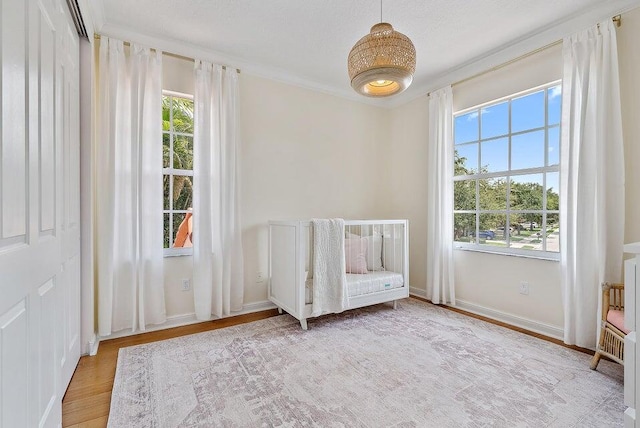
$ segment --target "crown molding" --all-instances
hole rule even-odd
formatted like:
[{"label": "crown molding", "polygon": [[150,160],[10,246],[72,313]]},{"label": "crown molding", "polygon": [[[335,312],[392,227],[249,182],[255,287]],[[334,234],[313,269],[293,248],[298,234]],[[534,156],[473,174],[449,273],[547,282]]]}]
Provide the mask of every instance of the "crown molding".
[{"label": "crown molding", "polygon": [[104,5],[103,0],[78,0],[79,5],[83,20],[89,36],[89,41],[93,44],[93,39],[92,34],[99,32],[104,23]]},{"label": "crown molding", "polygon": [[81,11],[89,10],[93,26],[95,32],[106,36],[140,44],[190,58],[196,58],[240,69],[247,74],[314,91],[360,103],[386,109],[392,109],[408,103],[444,86],[449,85],[500,65],[547,45],[610,17],[623,13],[640,6],[640,0],[612,0],[600,3],[585,11],[579,12],[568,18],[557,20],[542,28],[494,49],[483,53],[464,63],[436,76],[421,84],[410,87],[404,93],[385,99],[364,97],[350,90],[341,89],[300,76],[281,68],[260,64],[203,47],[178,40],[155,35],[146,34],[105,22],[104,0],[81,0]]},{"label": "crown molding", "polygon": [[435,77],[428,82],[420,85],[390,100],[389,108],[395,108],[427,95],[431,92],[498,66],[547,45],[562,39],[571,34],[589,27],[608,18],[621,14],[640,6],[640,0],[616,0],[601,3],[585,11],[575,14],[568,19],[558,20],[541,29],[531,33],[493,50],[486,52],[467,62]]},{"label": "crown molding", "polygon": [[130,42],[134,42],[155,49],[189,58],[195,58],[234,68],[240,69],[242,73],[259,77],[342,98],[361,103],[383,108],[389,108],[388,100],[363,97],[351,91],[346,91],[299,76],[280,68],[259,64],[243,59],[182,41],[159,36],[146,34],[116,25],[105,23],[100,27],[99,34]]}]

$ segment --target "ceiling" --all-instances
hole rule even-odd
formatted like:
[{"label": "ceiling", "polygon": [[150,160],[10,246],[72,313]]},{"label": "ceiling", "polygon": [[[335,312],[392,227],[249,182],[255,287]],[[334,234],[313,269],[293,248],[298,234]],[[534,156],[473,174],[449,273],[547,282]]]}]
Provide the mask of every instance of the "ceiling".
[{"label": "ceiling", "polygon": [[[380,21],[380,0],[94,0],[93,5],[97,32],[132,41],[145,42],[155,47],[187,56],[207,55],[207,59],[240,68],[245,72],[269,77],[363,101],[372,101],[358,95],[351,89],[347,71],[347,56],[354,43],[368,32],[372,25]],[[586,15],[601,18],[638,2],[631,0],[382,0],[382,19],[410,38],[416,47],[417,63],[413,84],[405,93],[389,98],[412,99],[433,89],[436,82],[445,82],[449,72],[471,64],[552,28]]]}]

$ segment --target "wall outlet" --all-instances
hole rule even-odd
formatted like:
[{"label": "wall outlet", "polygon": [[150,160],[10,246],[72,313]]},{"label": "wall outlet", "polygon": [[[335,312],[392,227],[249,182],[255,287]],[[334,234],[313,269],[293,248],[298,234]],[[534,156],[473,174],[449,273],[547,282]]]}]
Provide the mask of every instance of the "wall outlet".
[{"label": "wall outlet", "polygon": [[256,283],[263,283],[265,279],[265,277],[264,272],[260,271],[258,271],[256,275]]},{"label": "wall outlet", "polygon": [[529,283],[524,281],[521,281],[520,283],[519,290],[520,294],[527,295],[529,295]]},{"label": "wall outlet", "polygon": [[191,289],[190,280],[191,279],[182,279],[182,291],[188,291]]}]

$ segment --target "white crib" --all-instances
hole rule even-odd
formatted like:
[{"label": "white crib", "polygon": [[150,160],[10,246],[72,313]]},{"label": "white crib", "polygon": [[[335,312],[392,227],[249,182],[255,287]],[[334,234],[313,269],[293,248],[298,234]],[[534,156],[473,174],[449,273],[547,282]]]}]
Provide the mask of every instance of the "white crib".
[{"label": "white crib", "polygon": [[[374,242],[371,247],[375,251],[368,251],[367,264],[371,268],[367,274],[347,274],[347,290],[349,297],[349,309],[387,302],[394,302],[394,309],[398,299],[409,297],[408,220],[345,220],[345,236],[373,237],[369,242]],[[269,273],[268,298],[277,305],[280,312],[284,310],[299,320],[303,329],[307,330],[307,319],[311,317],[312,307],[313,281],[307,277],[309,266],[313,264],[313,249],[310,244],[313,235],[312,224],[308,221],[269,221]]]}]

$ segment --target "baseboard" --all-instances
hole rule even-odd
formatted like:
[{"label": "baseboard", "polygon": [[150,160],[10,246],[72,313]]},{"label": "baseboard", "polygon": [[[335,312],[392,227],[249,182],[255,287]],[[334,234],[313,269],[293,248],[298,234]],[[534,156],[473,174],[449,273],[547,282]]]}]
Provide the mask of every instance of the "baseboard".
[{"label": "baseboard", "polygon": [[533,332],[557,339],[562,340],[564,336],[563,329],[550,325],[518,316],[479,305],[460,299],[456,299],[456,303],[454,307],[474,314],[479,315]]},{"label": "baseboard", "polygon": [[[111,335],[98,338],[101,340],[106,340],[124,337],[162,330],[194,324],[220,319],[232,317],[267,310],[274,309],[277,307],[270,301],[266,300],[264,301],[254,302],[243,305],[242,310],[220,317],[213,316],[206,320],[201,320],[197,319],[195,313],[191,313],[169,316],[164,323],[160,324],[147,326],[146,331],[137,331],[133,332],[129,330],[125,330],[111,334]],[[96,350],[97,353],[97,345]]]},{"label": "baseboard", "polygon": [[418,288],[412,287],[410,287],[410,295],[411,295],[427,299],[427,295],[426,290]]},{"label": "baseboard", "polygon": [[255,302],[243,305],[243,309],[239,312],[233,313],[232,316],[245,314],[263,311],[266,310],[275,309],[278,307],[274,303],[268,300],[263,301]]}]

